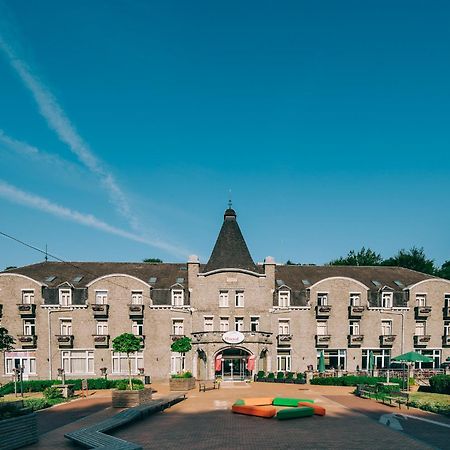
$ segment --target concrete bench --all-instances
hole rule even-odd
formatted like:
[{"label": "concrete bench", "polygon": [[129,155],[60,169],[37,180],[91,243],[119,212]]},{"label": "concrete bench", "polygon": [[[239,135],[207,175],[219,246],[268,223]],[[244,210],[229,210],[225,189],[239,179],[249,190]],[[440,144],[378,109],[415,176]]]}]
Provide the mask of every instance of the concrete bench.
[{"label": "concrete bench", "polygon": [[65,434],[65,437],[78,444],[88,448],[95,449],[122,450],[140,450],[143,448],[138,445],[104,433],[106,433],[121,427],[152,414],[163,410],[185,399],[187,394],[182,393],[168,396],[160,399],[154,400],[147,404],[139,406],[122,411],[114,416],[96,424]]}]

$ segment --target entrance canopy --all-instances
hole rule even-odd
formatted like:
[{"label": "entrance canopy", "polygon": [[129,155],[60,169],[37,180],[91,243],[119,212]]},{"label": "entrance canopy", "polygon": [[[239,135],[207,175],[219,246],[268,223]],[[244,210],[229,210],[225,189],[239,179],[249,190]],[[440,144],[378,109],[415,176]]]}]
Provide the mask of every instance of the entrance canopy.
[{"label": "entrance canopy", "polygon": [[251,379],[252,372],[254,369],[254,365],[255,357],[247,350],[240,348],[235,348],[227,348],[222,350],[217,353],[215,361],[215,375],[221,377],[225,381],[242,381],[247,379]]}]

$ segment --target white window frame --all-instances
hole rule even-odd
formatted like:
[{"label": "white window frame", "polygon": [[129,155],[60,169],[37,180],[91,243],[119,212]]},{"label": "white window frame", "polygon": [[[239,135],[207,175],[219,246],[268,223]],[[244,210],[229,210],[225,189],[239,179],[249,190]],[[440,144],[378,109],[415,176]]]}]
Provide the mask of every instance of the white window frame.
[{"label": "white window frame", "polygon": [[[128,361],[126,353],[120,353],[112,352],[112,358],[111,373],[116,374],[128,374]],[[139,368],[144,368],[144,354],[141,350],[140,352],[135,352],[130,354],[132,374],[136,376],[139,372]]]},{"label": "white window frame", "polygon": [[109,335],[109,328],[108,321],[106,320],[97,320],[96,323],[96,334],[102,336]]},{"label": "white window frame", "polygon": [[22,304],[34,304],[35,300],[35,294],[34,289],[25,289],[23,290],[22,291]]},{"label": "white window frame", "polygon": [[[61,365],[65,370],[66,374],[95,374],[94,365],[94,350],[65,350],[61,352]],[[73,359],[85,359],[84,370],[78,372],[73,370],[72,363]],[[76,358],[75,355],[82,355],[84,352],[84,358]]]},{"label": "white window frame", "polygon": [[288,319],[279,319],[278,322],[278,334],[281,335],[289,335],[290,333],[290,320]]},{"label": "white window frame", "polygon": [[244,329],[244,318],[242,317],[235,317],[235,328],[234,326],[235,331],[240,331],[241,333]]},{"label": "white window frame", "polygon": [[361,303],[361,293],[354,292],[349,294],[349,302],[350,306],[362,306]]},{"label": "white window frame", "polygon": [[317,293],[317,305],[320,306],[328,306],[329,302],[328,293],[326,292],[319,292],[321,293]]},{"label": "white window frame", "polygon": [[15,359],[19,359],[19,366],[24,366],[24,375],[29,375],[27,374],[35,375],[37,374],[36,369],[36,356],[17,356],[18,352],[14,350],[15,356],[11,356],[11,352],[5,352],[4,369],[5,375],[13,375],[14,363]]},{"label": "white window frame", "polygon": [[71,306],[72,304],[72,290],[70,289],[65,288],[63,289],[59,289],[59,302],[60,306]]},{"label": "white window frame", "polygon": [[185,371],[186,363],[186,359],[184,354],[182,353],[175,352],[171,352],[170,359],[170,370],[171,374],[174,374],[179,373]]},{"label": "white window frame", "polygon": [[220,317],[220,322],[219,327],[221,332],[228,332],[229,330],[229,317]]},{"label": "white window frame", "polygon": [[323,320],[318,320],[316,323],[316,331],[318,336],[327,336],[328,334],[328,325],[327,321]]},{"label": "white window frame", "polygon": [[424,293],[417,293],[415,297],[416,297],[416,306],[420,307],[424,307],[427,306],[427,295]]},{"label": "white window frame", "polygon": [[[134,319],[136,320],[132,320],[131,327],[132,334],[133,334],[136,336],[143,336],[144,334],[144,323],[143,319]],[[141,332],[138,331],[140,330]]]},{"label": "white window frame", "polygon": [[109,303],[108,302],[108,291],[106,290],[96,290],[95,293],[95,304],[100,305]]},{"label": "white window frame", "polygon": [[384,336],[388,336],[393,335],[393,321],[391,320],[382,320],[381,323],[381,334]]},{"label": "white window frame", "polygon": [[245,303],[245,299],[244,290],[237,290],[235,293],[235,307],[238,308],[243,308]]},{"label": "white window frame", "polygon": [[136,290],[135,292],[134,289],[131,293],[131,304],[134,305],[142,305],[143,303],[143,291]]},{"label": "white window frame", "polygon": [[281,289],[283,290],[279,290],[278,295],[278,307],[282,307],[285,308],[290,307],[290,300],[291,294],[290,290],[286,289]]},{"label": "white window frame", "polygon": [[172,335],[179,336],[183,336],[184,334],[184,319],[181,319],[176,318],[172,319]]},{"label": "white window frame", "polygon": [[203,327],[204,331],[206,332],[210,332],[214,331],[214,316],[204,316]]},{"label": "white window frame", "polygon": [[393,306],[393,292],[388,292],[384,291],[382,292],[381,301],[381,307],[387,309],[391,309]]},{"label": "white window frame", "polygon": [[250,331],[255,332],[259,331],[260,325],[260,317],[258,316],[251,316],[250,319]]},{"label": "white window frame", "polygon": [[229,306],[229,291],[227,290],[220,290],[219,293],[219,307],[224,308]]},{"label": "white window frame", "polygon": [[358,336],[361,334],[360,321],[361,320],[350,320],[349,323],[349,334],[352,336]]},{"label": "white window frame", "polygon": [[444,336],[450,336],[450,321],[445,321],[444,324]]},{"label": "white window frame", "polygon": [[73,326],[72,319],[70,318],[61,318],[60,321],[60,335],[67,336],[73,335]]},{"label": "white window frame", "polygon": [[23,319],[23,334],[26,336],[31,336],[36,335],[36,320],[34,319]]},{"label": "white window frame", "polygon": [[172,306],[184,306],[184,290],[182,289],[172,289],[171,292],[171,300]]},{"label": "white window frame", "polygon": [[418,336],[424,336],[427,334],[426,331],[426,321],[415,321],[415,335]]},{"label": "white window frame", "polygon": [[291,354],[286,352],[287,353],[281,353],[277,354],[277,371],[280,372],[289,372],[291,371],[292,363],[292,358]]}]

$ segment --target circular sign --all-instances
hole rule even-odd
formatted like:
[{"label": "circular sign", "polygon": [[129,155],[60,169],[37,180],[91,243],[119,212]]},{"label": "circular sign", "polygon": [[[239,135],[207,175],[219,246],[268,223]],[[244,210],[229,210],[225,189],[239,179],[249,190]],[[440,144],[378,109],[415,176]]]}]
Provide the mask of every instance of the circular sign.
[{"label": "circular sign", "polygon": [[223,341],[229,344],[238,344],[244,341],[245,337],[244,334],[238,331],[229,331],[225,333],[224,333],[222,337]]}]

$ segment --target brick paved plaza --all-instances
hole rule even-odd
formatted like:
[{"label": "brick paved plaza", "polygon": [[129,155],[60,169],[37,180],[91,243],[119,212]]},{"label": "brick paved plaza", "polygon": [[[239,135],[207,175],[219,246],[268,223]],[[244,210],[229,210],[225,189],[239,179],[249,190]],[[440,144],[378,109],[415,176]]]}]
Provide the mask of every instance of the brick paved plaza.
[{"label": "brick paved plaza", "polygon": [[[350,393],[354,388],[301,385],[289,385],[264,383],[223,385],[221,389],[206,392],[190,391],[186,400],[161,413],[152,416],[125,429],[120,430],[113,435],[141,445],[145,448],[172,449],[176,448],[195,449],[243,449],[340,448],[344,449],[357,448],[403,448],[416,449],[447,448],[450,421],[446,418],[414,409],[397,408],[381,405],[373,401],[356,398]],[[109,393],[99,391],[88,399],[79,400],[39,413],[40,442],[28,449],[51,449],[76,448],[63,437],[64,433],[92,424],[116,413],[109,405]],[[238,398],[252,396],[290,396],[311,398],[327,409],[327,415],[287,421],[282,421],[231,414],[230,405]],[[379,417],[388,413],[405,413],[412,418],[400,420],[404,430],[401,432],[379,423]],[[168,385],[153,386],[158,392],[155,397],[168,393]],[[412,416],[440,422],[443,426],[414,419]]]}]

